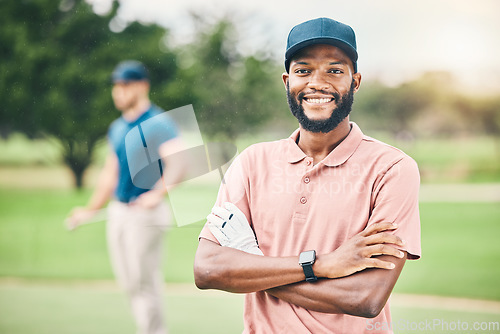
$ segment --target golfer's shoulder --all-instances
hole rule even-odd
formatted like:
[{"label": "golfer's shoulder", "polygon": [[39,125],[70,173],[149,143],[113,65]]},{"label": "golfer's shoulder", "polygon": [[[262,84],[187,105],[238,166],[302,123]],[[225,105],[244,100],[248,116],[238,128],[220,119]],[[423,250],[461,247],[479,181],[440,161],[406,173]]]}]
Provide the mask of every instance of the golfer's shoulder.
[{"label": "golfer's shoulder", "polygon": [[364,135],[358,149],[359,156],[362,156],[365,161],[370,163],[383,169],[389,169],[394,166],[397,165],[406,169],[418,170],[418,166],[414,159],[407,154],[402,150],[384,142],[365,135]]},{"label": "golfer's shoulder", "polygon": [[108,128],[108,135],[115,136],[119,136],[124,131],[128,130],[127,128],[127,124],[124,120],[123,117],[119,117],[111,122]]},{"label": "golfer's shoulder", "polygon": [[248,159],[252,161],[267,161],[271,159],[274,160],[279,159],[285,156],[287,152],[288,143],[288,139],[281,139],[281,140],[262,142],[250,145],[243,151],[241,155]]}]

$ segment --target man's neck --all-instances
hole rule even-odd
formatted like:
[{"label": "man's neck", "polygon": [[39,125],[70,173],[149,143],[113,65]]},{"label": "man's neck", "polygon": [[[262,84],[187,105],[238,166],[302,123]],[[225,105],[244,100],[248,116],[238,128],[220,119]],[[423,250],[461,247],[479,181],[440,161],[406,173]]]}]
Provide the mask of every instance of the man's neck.
[{"label": "man's neck", "polygon": [[133,106],[123,111],[122,110],[122,114],[123,118],[129,122],[132,122],[136,120],[145,112],[150,108],[151,104],[149,98],[145,98],[140,100]]},{"label": "man's neck", "polygon": [[348,135],[351,129],[349,122],[349,118],[347,117],[333,130],[327,133],[320,133],[322,132],[315,133],[308,131],[300,127],[298,143],[299,148],[308,156],[313,158],[314,164],[322,160],[342,142]]}]

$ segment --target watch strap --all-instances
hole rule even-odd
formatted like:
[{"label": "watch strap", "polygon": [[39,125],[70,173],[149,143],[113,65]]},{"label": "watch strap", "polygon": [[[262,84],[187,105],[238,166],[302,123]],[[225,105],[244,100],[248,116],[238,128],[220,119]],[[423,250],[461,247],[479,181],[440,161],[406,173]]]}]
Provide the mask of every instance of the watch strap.
[{"label": "watch strap", "polygon": [[312,264],[303,264],[302,266],[306,279],[304,279],[308,282],[315,282],[317,279],[312,268]]}]

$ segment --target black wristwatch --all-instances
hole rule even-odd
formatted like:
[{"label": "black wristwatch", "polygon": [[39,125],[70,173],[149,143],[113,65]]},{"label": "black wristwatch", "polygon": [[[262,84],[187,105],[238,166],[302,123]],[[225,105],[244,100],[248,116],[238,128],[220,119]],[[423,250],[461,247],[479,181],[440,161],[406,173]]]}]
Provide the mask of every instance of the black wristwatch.
[{"label": "black wristwatch", "polygon": [[312,266],[314,263],[316,258],[316,254],[315,250],[311,250],[309,251],[305,251],[300,253],[299,260],[299,264],[301,265],[304,272],[305,276],[307,282],[313,282],[317,281],[317,277],[314,274],[314,270],[313,272]]}]

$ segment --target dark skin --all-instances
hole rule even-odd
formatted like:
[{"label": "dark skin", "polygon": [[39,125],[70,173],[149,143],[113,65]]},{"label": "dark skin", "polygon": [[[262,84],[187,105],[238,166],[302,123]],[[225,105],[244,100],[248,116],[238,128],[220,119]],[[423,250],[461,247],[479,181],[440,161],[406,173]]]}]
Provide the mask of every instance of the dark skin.
[{"label": "dark skin", "polygon": [[195,283],[201,289],[217,289],[237,293],[247,293],[266,290],[269,294],[288,302],[315,311],[328,313],[347,314],[368,317],[375,317],[385,305],[406,260],[406,254],[385,243],[391,243],[402,246],[401,238],[386,232],[395,228],[389,223],[380,223],[372,225],[362,232],[349,240],[332,253],[319,255],[313,267],[315,274],[322,279],[312,284],[304,281],[305,277],[302,269],[298,264],[298,257],[264,257],[221,246],[209,240],[201,238],[195,258]]},{"label": "dark skin", "polygon": [[[196,254],[194,267],[195,283],[200,289],[218,289],[231,292],[244,293],[264,291],[277,298],[313,311],[369,317],[377,316],[384,306],[397,280],[406,260],[407,254],[395,247],[404,247],[403,240],[391,233],[398,227],[388,222],[374,223],[347,241],[333,252],[326,254],[319,254],[313,266],[314,274],[321,279],[312,284],[304,281],[305,277],[302,269],[298,264],[298,255],[293,257],[270,257],[254,255],[220,245],[205,239],[201,239]],[[343,51],[335,47],[327,45],[316,45],[307,48],[292,60],[289,73],[282,74],[284,83],[289,85],[290,91],[295,94],[305,93],[302,104],[305,114],[311,119],[323,119],[329,117],[337,102],[329,93],[336,92],[342,96],[348,91],[353,80],[357,92],[361,79],[361,74],[353,72],[353,64]],[[313,157],[315,163],[326,157],[350,132],[349,119],[347,118],[329,133],[313,133],[300,128],[299,146],[308,156]]]}]

